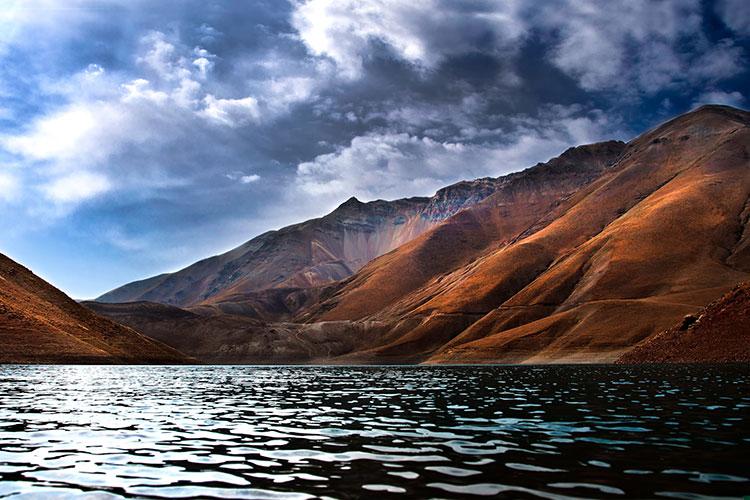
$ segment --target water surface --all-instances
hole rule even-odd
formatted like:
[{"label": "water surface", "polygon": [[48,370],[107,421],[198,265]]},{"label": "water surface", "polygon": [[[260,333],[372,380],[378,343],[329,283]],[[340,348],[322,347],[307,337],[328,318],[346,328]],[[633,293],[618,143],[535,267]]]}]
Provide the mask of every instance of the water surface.
[{"label": "water surface", "polygon": [[514,498],[735,497],[750,494],[750,368],[737,366],[612,367],[608,366],[490,367],[170,367],[0,366],[0,497],[27,498],[189,498],[348,498],[402,496],[465,498],[496,495]]}]

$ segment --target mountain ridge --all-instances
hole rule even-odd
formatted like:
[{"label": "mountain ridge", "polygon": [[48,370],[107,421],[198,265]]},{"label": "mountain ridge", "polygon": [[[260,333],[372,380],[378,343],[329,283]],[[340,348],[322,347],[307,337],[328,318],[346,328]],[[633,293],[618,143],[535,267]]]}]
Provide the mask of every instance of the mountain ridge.
[{"label": "mountain ridge", "polygon": [[483,178],[470,181],[462,181],[441,189],[431,197],[411,197],[391,201],[379,200],[364,203],[353,197],[325,216],[264,233],[227,252],[198,261],[174,273],[166,273],[124,285],[102,295],[95,300],[101,302],[126,302],[144,300],[180,306],[190,306],[212,299],[220,301],[222,297],[274,288],[300,289],[322,285],[348,277],[372,259],[397,247],[465,207],[474,204],[493,192],[496,179]]}]

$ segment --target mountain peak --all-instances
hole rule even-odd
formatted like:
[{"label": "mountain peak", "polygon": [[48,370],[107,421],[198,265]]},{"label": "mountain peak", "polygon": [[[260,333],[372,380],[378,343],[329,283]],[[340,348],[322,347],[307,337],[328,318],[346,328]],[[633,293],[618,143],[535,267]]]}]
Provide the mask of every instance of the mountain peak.
[{"label": "mountain peak", "polygon": [[750,112],[729,106],[716,104],[706,104],[663,123],[632,140],[628,145],[643,146],[649,144],[664,144],[670,141],[686,141],[707,135],[718,133],[723,130],[735,129],[737,125],[744,126],[750,126]]},{"label": "mountain peak", "polygon": [[717,118],[728,119],[732,121],[741,122],[746,124],[750,122],[750,112],[742,109],[726,105],[714,104],[704,104],[676,118],[671,122],[679,121],[701,119],[699,120]]},{"label": "mountain peak", "polygon": [[360,206],[365,204],[359,200],[354,196],[352,196],[338,207],[339,208],[354,207]]}]

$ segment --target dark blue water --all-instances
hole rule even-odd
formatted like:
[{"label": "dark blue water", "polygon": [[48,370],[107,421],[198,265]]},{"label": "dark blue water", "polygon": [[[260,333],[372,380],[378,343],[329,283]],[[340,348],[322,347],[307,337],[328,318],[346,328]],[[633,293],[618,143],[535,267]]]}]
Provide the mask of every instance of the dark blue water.
[{"label": "dark blue water", "polygon": [[119,498],[300,498],[323,497],[346,498],[402,496],[463,498],[486,496],[562,498],[653,497],[673,498],[738,497],[750,494],[750,367],[685,366],[640,368],[591,366],[524,367],[136,367],[0,366],[0,496],[19,498]]}]

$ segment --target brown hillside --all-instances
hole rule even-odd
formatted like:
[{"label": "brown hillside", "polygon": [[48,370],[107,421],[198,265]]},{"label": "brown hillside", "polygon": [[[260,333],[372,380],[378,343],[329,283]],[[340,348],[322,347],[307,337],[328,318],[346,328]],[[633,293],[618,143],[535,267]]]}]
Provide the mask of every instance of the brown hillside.
[{"label": "brown hillside", "polygon": [[[342,319],[355,316],[392,324],[388,334],[373,340],[371,349],[352,354],[351,361],[516,362],[611,361],[653,332],[663,330],[687,313],[748,277],[747,204],[750,193],[750,120],[748,112],[712,105],[674,119],[630,142],[619,161],[595,181],[538,215],[542,221],[508,241],[494,223],[509,214],[526,213],[529,209],[492,203],[492,199],[447,221],[444,225],[460,224],[480,209],[488,212],[471,220],[478,226],[465,241],[450,238],[436,254],[421,254],[416,244],[407,245],[369,265],[315,314],[312,319]],[[414,292],[409,282],[401,285],[403,270],[390,264],[400,258],[415,269],[426,268],[473,245],[484,246],[484,234],[494,234],[496,244],[470,262],[436,276]],[[379,302],[365,299],[368,288],[377,289],[365,274],[407,292],[381,311]],[[423,236],[419,241],[432,239],[437,230]]]},{"label": "brown hillside", "polygon": [[178,352],[131,329],[99,316],[80,305],[20,265],[0,253],[0,363],[182,363],[191,361]]},{"label": "brown hillside", "polygon": [[162,341],[187,354],[208,363],[217,364],[280,364],[322,362],[360,348],[357,332],[364,333],[365,325],[348,322],[329,322],[312,326],[292,323],[267,323],[242,315],[209,308],[199,307],[188,310],[168,305],[144,302],[114,304],[94,302],[83,303],[97,313],[142,332],[157,340]]},{"label": "brown hillside", "polygon": [[[425,284],[434,278],[467,264],[490,248],[499,248],[549,223],[549,213],[564,212],[569,205],[574,193],[597,178],[616,161],[625,147],[624,142],[610,141],[598,144],[571,148],[558,157],[520,172],[501,177],[495,193],[473,208],[462,211],[434,229],[365,267],[330,299],[311,309],[305,317],[309,320],[327,320],[358,319],[377,312]],[[414,304],[410,303],[405,306],[410,309]]]}]

